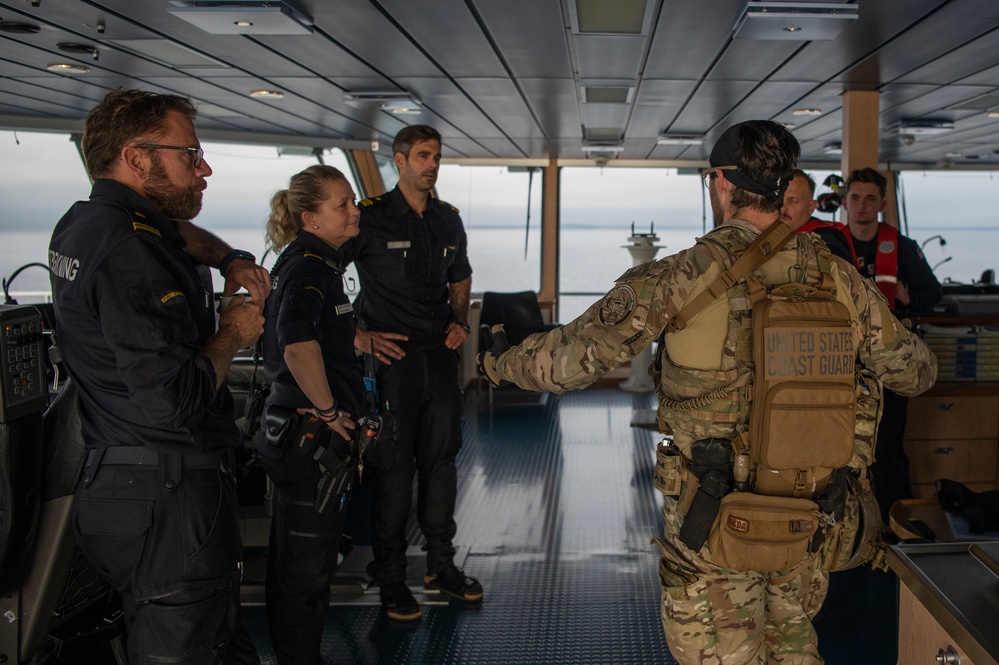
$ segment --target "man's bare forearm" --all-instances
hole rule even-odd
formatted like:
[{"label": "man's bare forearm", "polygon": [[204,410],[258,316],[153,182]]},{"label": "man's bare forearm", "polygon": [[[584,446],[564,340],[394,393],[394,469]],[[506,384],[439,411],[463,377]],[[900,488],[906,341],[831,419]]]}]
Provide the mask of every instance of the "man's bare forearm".
[{"label": "man's bare forearm", "polygon": [[219,237],[209,231],[195,225],[189,221],[177,221],[178,230],[186,245],[185,250],[197,263],[218,269],[221,260],[234,249]]},{"label": "man's bare forearm", "polygon": [[468,323],[470,305],[471,277],[462,281],[449,284],[449,292],[450,304],[455,316],[456,320],[461,323]]}]

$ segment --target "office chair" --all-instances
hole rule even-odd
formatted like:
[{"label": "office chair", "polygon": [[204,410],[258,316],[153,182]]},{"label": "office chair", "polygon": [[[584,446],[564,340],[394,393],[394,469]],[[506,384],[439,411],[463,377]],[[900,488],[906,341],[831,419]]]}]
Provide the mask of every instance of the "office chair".
[{"label": "office chair", "polygon": [[[493,345],[492,325],[503,324],[509,344],[513,346],[518,344],[533,333],[546,332],[559,327],[559,323],[549,324],[545,323],[537,296],[533,291],[511,292],[485,292],[482,297],[481,304],[478,348],[480,352],[487,350]],[[489,384],[489,404],[492,405],[494,387]]]}]

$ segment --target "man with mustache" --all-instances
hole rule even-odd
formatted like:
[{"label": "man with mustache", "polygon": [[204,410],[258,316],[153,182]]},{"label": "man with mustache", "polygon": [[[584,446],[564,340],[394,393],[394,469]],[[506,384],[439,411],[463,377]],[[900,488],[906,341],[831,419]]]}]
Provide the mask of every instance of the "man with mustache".
[{"label": "man with mustache", "polygon": [[[260,663],[242,620],[239,602],[242,557],[234,480],[231,471],[235,449],[241,445],[232,397],[224,381],[235,353],[257,340],[263,329],[262,305],[270,287],[267,273],[245,254],[189,223],[200,211],[207,177],[211,175],[193,125],[197,112],[188,98],[118,88],[88,114],[81,148],[94,185],[89,201],[75,203],[56,226],[49,246],[52,266],[74,263],[76,271],[56,270],[51,278],[57,323],[66,364],[78,389],[82,434],[88,451],[76,492],[73,523],[77,543],[93,568],[119,592],[125,612],[129,662]],[[250,291],[250,298],[235,301],[216,322],[210,281],[196,264],[218,267],[226,280],[225,293],[232,295],[240,285]]]},{"label": "man with mustache", "polygon": [[374,562],[368,568],[379,588],[385,614],[396,621],[414,621],[423,613],[406,583],[406,522],[411,504],[413,477],[419,475],[417,517],[427,543],[426,585],[464,601],[477,601],[483,597],[482,585],[454,565],[456,474],[455,459],[461,444],[462,391],[459,382],[457,349],[467,340],[471,270],[466,251],[468,241],[456,208],[430,196],[437,179],[441,155],[441,135],[430,126],[418,125],[402,129],[393,140],[394,159],[399,172],[399,185],[383,196],[361,201],[360,234],[343,247],[347,259],[355,260],[362,288],[355,303],[359,324],[355,340],[356,348],[375,357],[381,410],[394,425],[388,427],[377,447],[373,525]]}]

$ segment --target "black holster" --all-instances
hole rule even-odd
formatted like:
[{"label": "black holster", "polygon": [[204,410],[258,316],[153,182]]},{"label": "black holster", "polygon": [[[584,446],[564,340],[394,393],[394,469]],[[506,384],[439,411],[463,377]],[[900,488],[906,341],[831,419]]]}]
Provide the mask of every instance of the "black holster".
[{"label": "black holster", "polygon": [[681,542],[693,551],[699,551],[707,539],[719,509],[720,499],[730,492],[731,487],[732,455],[731,442],[725,439],[709,438],[693,442],[691,446],[691,472],[699,481],[699,488],[685,516],[679,535]]}]

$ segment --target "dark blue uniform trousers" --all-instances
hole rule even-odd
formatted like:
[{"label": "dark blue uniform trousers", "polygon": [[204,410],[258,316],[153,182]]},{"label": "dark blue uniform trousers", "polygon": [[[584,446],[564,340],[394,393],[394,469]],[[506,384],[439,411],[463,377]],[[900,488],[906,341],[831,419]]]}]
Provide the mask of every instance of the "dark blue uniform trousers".
[{"label": "dark blue uniform trousers", "polygon": [[461,445],[462,393],[458,377],[458,354],[440,344],[428,349],[417,349],[403,343],[407,356],[379,369],[378,381],[383,411],[391,415],[390,431],[377,442],[375,495],[373,511],[373,539],[374,563],[369,570],[379,585],[406,580],[406,540],[405,528],[412,501],[414,476],[417,477],[417,519],[427,543],[427,573],[436,574],[452,565],[455,550],[452,542],[457,529],[453,518],[456,496],[456,472],[455,459]]},{"label": "dark blue uniform trousers", "polygon": [[208,463],[192,468],[185,466],[180,455],[160,455],[158,464],[114,464],[88,465],[75,491],[74,522],[76,540],[88,561],[120,594],[125,612],[129,661],[134,665],[169,662],[180,665],[260,664],[244,623],[239,602],[242,557],[235,484],[227,467]]},{"label": "dark blue uniform trousers", "polygon": [[332,498],[324,514],[319,514],[314,506],[319,476],[318,465],[310,458],[298,458],[290,450],[278,451],[268,450],[266,443],[258,442],[257,446],[265,469],[276,489],[270,536],[266,586],[267,615],[272,641],[280,665],[318,665],[321,661],[320,650],[323,631],[331,594],[330,586],[336,567],[345,512],[338,497]]}]

